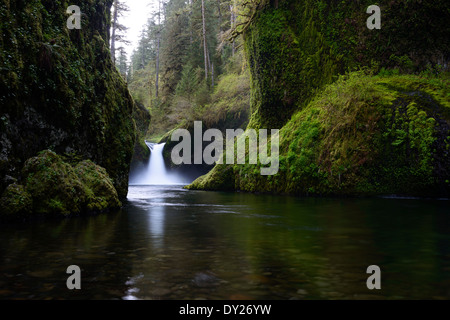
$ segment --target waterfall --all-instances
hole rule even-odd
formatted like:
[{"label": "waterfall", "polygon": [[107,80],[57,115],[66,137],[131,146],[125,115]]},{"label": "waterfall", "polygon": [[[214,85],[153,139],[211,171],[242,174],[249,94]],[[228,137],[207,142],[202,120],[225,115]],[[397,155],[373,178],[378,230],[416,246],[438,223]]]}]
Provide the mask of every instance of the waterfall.
[{"label": "waterfall", "polygon": [[160,144],[151,144],[146,142],[147,146],[151,149],[151,156],[150,156],[146,180],[147,184],[170,184],[170,180],[168,177],[164,161],[163,154],[163,150],[166,143]]},{"label": "waterfall", "polygon": [[165,164],[163,156],[163,152],[165,143],[159,144],[151,143],[145,140],[145,142],[151,151],[151,154],[148,162],[141,172],[135,176],[135,178],[130,181],[130,184],[137,185],[167,185],[184,184],[189,183],[185,181],[180,177],[173,173],[168,173]]}]

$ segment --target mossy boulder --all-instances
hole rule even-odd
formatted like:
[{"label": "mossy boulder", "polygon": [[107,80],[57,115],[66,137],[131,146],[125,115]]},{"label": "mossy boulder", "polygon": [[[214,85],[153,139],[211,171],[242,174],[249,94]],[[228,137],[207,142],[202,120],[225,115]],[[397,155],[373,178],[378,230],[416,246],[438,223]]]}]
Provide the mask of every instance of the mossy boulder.
[{"label": "mossy boulder", "polygon": [[1,217],[7,219],[12,219],[21,218],[30,215],[32,211],[32,204],[33,204],[31,195],[26,191],[24,186],[14,183],[8,186],[4,192],[0,199],[0,207]]},{"label": "mossy boulder", "polygon": [[62,217],[89,212],[100,212],[121,206],[117,192],[105,169],[88,160],[79,162],[75,167],[65,162],[62,157],[51,151],[46,150],[27,160],[21,172],[20,185],[15,183],[8,186],[2,196],[2,218],[7,219],[25,218],[33,216]]},{"label": "mossy boulder", "polygon": [[195,190],[225,191],[232,191],[236,190],[235,185],[235,171],[234,173],[235,168],[234,166],[222,165],[216,165],[209,173],[196,179],[193,183],[185,187],[186,189]]},{"label": "mossy boulder", "polygon": [[22,170],[22,176],[27,192],[31,194],[33,198],[33,211],[37,214],[49,214],[68,215],[71,213],[80,213],[83,205],[86,201],[86,191],[82,183],[76,174],[72,166],[66,163],[56,154],[50,151],[43,151],[37,156],[27,160]]},{"label": "mossy boulder", "polygon": [[101,211],[110,208],[116,208],[121,206],[116,189],[115,188],[105,169],[95,164],[91,160],[86,160],[79,163],[75,166],[74,170],[79,179],[83,184],[87,195],[86,204],[87,211]]}]

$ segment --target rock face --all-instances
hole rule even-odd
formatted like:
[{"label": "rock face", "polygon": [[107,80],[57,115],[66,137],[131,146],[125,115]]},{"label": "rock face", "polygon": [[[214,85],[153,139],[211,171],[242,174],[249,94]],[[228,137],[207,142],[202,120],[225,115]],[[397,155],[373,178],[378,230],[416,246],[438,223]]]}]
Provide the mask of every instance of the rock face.
[{"label": "rock face", "polygon": [[246,55],[250,66],[252,87],[252,118],[251,127],[281,128],[298,108],[304,107],[321,87],[336,80],[337,76],[353,69],[373,67],[397,68],[404,73],[410,73],[423,69],[429,64],[446,65],[450,60],[450,43],[446,40],[450,27],[445,14],[450,8],[450,4],[445,1],[407,1],[395,0],[380,4],[382,25],[380,30],[368,30],[367,19],[371,16],[365,12],[369,6],[375,4],[372,0],[351,1],[307,0],[303,1],[289,0],[261,0],[254,20],[244,34]]},{"label": "rock face", "polygon": [[[110,177],[119,197],[125,197],[127,193],[129,168],[135,140],[135,126],[132,116],[134,102],[128,92],[126,84],[112,65],[108,48],[109,34],[110,8],[113,0],[61,1],[46,0],[28,1],[0,0],[0,147],[0,194],[8,187],[6,193],[18,196],[23,194],[24,203],[21,211],[28,211],[28,197],[18,185],[8,186],[13,180],[31,176],[29,161],[21,173],[26,160],[36,156],[42,150],[50,149],[56,153],[78,159],[88,159],[105,168]],[[77,5],[82,9],[81,30],[69,30],[65,24],[69,16],[66,11],[70,5]],[[72,170],[63,165],[55,171],[74,175],[80,170],[82,176],[93,170],[92,164],[85,163]],[[85,184],[93,183],[89,180],[79,181],[72,177],[73,183],[69,189],[60,192],[75,192],[64,196],[77,196]],[[63,213],[73,205],[75,213],[84,201],[73,199],[73,203],[59,209]],[[30,182],[25,189],[33,195],[37,191]],[[60,202],[48,202],[57,210]],[[102,208],[101,201],[91,206]]]},{"label": "rock face", "polygon": [[[450,196],[449,158],[450,154],[450,111],[448,65],[450,58],[449,42],[444,39],[450,28],[441,12],[448,12],[450,4],[444,1],[410,1],[407,6],[403,1],[390,1],[382,5],[382,30],[368,30],[366,9],[373,1],[296,1],[292,0],[266,1],[262,0],[256,11],[255,18],[244,33],[245,50],[251,71],[252,115],[249,128],[280,129],[280,166],[278,174],[273,176],[260,176],[258,166],[244,165],[217,165],[209,174],[198,179],[189,188],[193,189],[234,190],[312,195],[396,194],[426,196]],[[362,68],[369,71],[338,78],[341,73]]]},{"label": "rock face", "polygon": [[135,106],[133,113],[133,118],[136,124],[137,134],[136,142],[132,159],[130,172],[132,171],[137,167],[147,162],[149,158],[150,154],[150,150],[145,143],[145,136],[148,130],[151,120],[151,116],[148,110],[143,105],[136,101]]}]

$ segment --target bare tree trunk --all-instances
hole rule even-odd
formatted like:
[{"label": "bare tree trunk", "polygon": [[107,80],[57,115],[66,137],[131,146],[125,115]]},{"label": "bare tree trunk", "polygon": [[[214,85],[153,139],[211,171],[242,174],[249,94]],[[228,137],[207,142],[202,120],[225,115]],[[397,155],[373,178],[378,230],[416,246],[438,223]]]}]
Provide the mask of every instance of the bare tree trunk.
[{"label": "bare tree trunk", "polygon": [[113,24],[112,28],[111,45],[111,58],[114,65],[115,65],[115,46],[116,30],[118,15],[118,0],[115,0],[114,3],[114,7]]},{"label": "bare tree trunk", "polygon": [[189,22],[189,26],[190,32],[189,30],[190,41],[190,45],[192,45],[193,41],[193,35],[192,26],[192,22],[191,18],[192,14],[193,1],[191,0],[189,0],[189,12],[188,16]]},{"label": "bare tree trunk", "polygon": [[161,13],[160,0],[158,2],[159,9],[158,18],[158,29],[159,27],[157,38],[157,46],[156,65],[156,74],[155,89],[156,93],[155,94],[156,98],[158,98],[159,90],[159,66],[160,60],[159,62],[160,50],[161,30]]},{"label": "bare tree trunk", "polygon": [[[233,4],[230,4],[230,19],[231,29],[233,29],[235,25],[235,21],[234,8]],[[232,45],[232,54],[234,57],[235,51],[235,41],[233,38]]]},{"label": "bare tree trunk", "polygon": [[159,30],[158,33],[157,49],[156,66],[156,77],[155,86],[156,94],[156,98],[158,98],[159,88],[159,72],[160,58],[159,60],[160,52],[160,31],[162,30]]},{"label": "bare tree trunk", "polygon": [[208,75],[208,58],[207,51],[206,32],[205,13],[205,9],[204,0],[202,0],[202,16],[203,30],[203,34],[204,52],[205,70],[205,81],[207,81]]},{"label": "bare tree trunk", "polygon": [[213,88],[215,83],[214,80],[214,65],[215,64],[211,63],[211,72],[212,84],[212,88]]},{"label": "bare tree trunk", "polygon": [[213,64],[210,59],[210,56],[208,48],[207,50],[207,57],[208,67],[211,73],[211,78],[212,87],[214,87],[214,69]]},{"label": "bare tree trunk", "polygon": [[222,18],[221,7],[220,0],[217,0],[218,10],[218,16],[219,28],[219,32],[222,31]]},{"label": "bare tree trunk", "polygon": [[[222,20],[221,5],[220,0],[217,0],[218,12],[218,16],[219,30],[219,34],[223,33],[222,32]],[[222,46],[220,50],[221,56],[223,53],[223,47]]]}]

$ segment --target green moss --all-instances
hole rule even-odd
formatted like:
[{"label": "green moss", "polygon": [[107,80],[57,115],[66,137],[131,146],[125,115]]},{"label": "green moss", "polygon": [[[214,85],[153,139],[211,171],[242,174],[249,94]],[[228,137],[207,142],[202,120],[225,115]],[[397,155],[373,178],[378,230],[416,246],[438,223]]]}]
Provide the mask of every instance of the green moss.
[{"label": "green moss", "polygon": [[259,1],[260,7],[248,30],[244,33],[245,49],[251,71],[252,97],[252,116],[250,127],[281,128],[298,107],[304,107],[319,89],[335,80],[337,75],[362,67],[377,68],[383,67],[396,68],[403,72],[412,72],[422,70],[428,65],[444,64],[443,58],[450,49],[445,34],[450,31],[448,23],[442,18],[436,18],[436,12],[449,10],[449,4],[439,1],[423,5],[420,1],[410,1],[406,7],[400,0],[379,4],[382,11],[382,30],[369,30],[366,26],[367,15],[366,8],[374,1],[325,1],[309,0],[305,1],[281,0],[276,2],[270,1]]},{"label": "green moss", "polygon": [[234,179],[235,175],[233,166],[218,165],[206,175],[199,178],[196,181],[190,185],[185,187],[186,189],[195,190],[217,190],[228,191],[235,190],[235,183]]},{"label": "green moss", "polygon": [[86,206],[89,211],[102,211],[111,208],[117,208],[121,206],[116,189],[115,188],[105,169],[95,164],[91,161],[87,160],[79,163],[74,169],[80,180],[83,184],[87,195],[87,202]]},{"label": "green moss", "polygon": [[[446,181],[450,180],[449,133],[448,100],[442,104],[437,102],[446,99],[432,79],[411,75],[384,77],[366,75],[360,71],[343,77],[327,87],[305,107],[293,115],[280,132],[280,169],[278,174],[272,177],[260,176],[258,166],[242,165],[216,166],[211,173],[194,182],[192,188],[220,189],[227,180],[227,189],[232,182],[235,190],[284,193],[303,195],[348,195],[399,194],[426,196],[448,195],[450,185]],[[234,173],[233,178],[223,174],[227,170]],[[420,88],[427,88],[427,92],[416,91]]]},{"label": "green moss", "polygon": [[43,151],[36,157],[27,160],[22,171],[22,175],[26,184],[26,191],[33,196],[33,213],[40,215],[44,214],[68,216],[71,213],[80,213],[82,210],[82,206],[86,199],[86,195],[83,185],[71,166],[63,162],[59,156],[50,151]]},{"label": "green moss", "polygon": [[133,118],[136,124],[136,140],[131,166],[132,169],[140,162],[144,162],[148,160],[150,156],[150,151],[145,142],[145,138],[148,131],[151,118],[149,111],[143,105],[139,103],[135,103],[135,107],[133,111]]},{"label": "green moss", "polygon": [[[370,194],[395,193],[438,196],[450,193],[448,182],[450,163],[448,150],[449,110],[448,74],[437,76],[444,66],[450,45],[445,39],[450,27],[444,18],[436,18],[436,11],[449,11],[449,2],[440,1],[423,3],[418,1],[380,3],[382,15],[382,30],[368,30],[366,8],[374,3],[370,1],[312,1],[281,0],[277,1],[259,1],[255,16],[244,34],[244,45],[251,73],[251,111],[250,128],[280,128],[280,172],[274,177],[263,177],[251,166],[216,166],[210,174],[194,182],[193,186],[213,189],[222,184],[221,172],[231,172],[222,167],[233,168],[234,190],[273,192],[310,195],[339,194]],[[338,76],[356,70],[366,70],[369,76],[361,72],[347,76]],[[421,76],[405,76],[401,73],[422,72]],[[372,76],[379,71],[382,76]],[[211,178],[218,179],[217,186]]]},{"label": "green moss", "polygon": [[13,219],[35,216],[44,216],[61,217],[93,211],[98,212],[121,206],[117,192],[105,169],[88,160],[80,162],[74,167],[63,161],[62,157],[51,151],[41,151],[38,156],[28,159],[23,167],[21,176],[23,185],[11,184],[2,195],[2,218]]},{"label": "green moss", "polygon": [[309,10],[299,10],[301,19],[291,15],[292,8],[286,5],[276,8],[267,6],[259,13],[256,20],[250,29],[245,35],[245,47],[251,72],[252,104],[252,117],[250,127],[279,128],[288,120],[297,107],[298,102],[306,103],[315,89],[326,83],[329,83],[341,64],[341,56],[333,52],[312,20],[313,12]]},{"label": "green moss", "polygon": [[19,219],[30,214],[32,210],[32,198],[30,194],[25,190],[24,186],[15,183],[8,186],[2,196],[0,200],[0,213],[1,211],[0,219]]},{"label": "green moss", "polygon": [[[41,150],[50,148],[59,154],[74,152],[103,166],[111,177],[120,197],[125,197],[127,193],[129,168],[136,136],[135,125],[132,116],[134,105],[125,83],[112,64],[108,44],[109,24],[108,17],[112,0],[91,0],[78,3],[83,15],[82,30],[67,30],[65,9],[70,5],[69,1],[14,1],[0,0],[0,101],[1,107],[0,116],[9,118],[9,122],[0,140],[8,156],[8,161],[0,168],[2,176],[11,172],[19,172],[25,161]],[[6,186],[0,180],[0,193]]]}]

